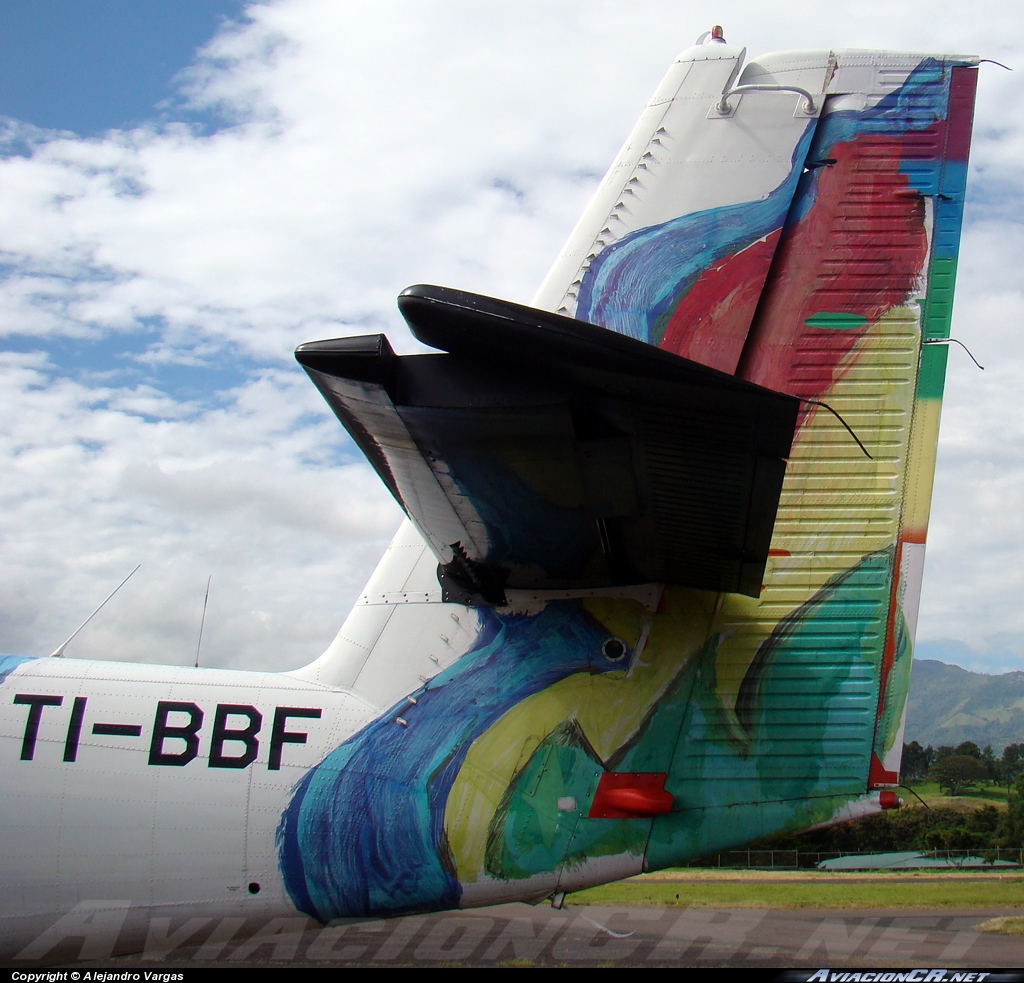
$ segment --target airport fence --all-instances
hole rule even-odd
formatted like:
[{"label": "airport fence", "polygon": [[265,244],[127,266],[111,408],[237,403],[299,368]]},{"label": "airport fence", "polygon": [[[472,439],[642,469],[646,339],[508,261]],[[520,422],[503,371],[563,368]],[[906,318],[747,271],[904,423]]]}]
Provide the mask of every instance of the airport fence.
[{"label": "airport fence", "polygon": [[[821,862],[840,858],[879,857],[880,851],[843,851],[825,852],[790,850],[750,849],[730,851],[693,860],[684,866],[698,868],[746,869],[759,870],[795,870],[816,868]],[[904,853],[913,852],[922,858],[922,866],[933,866],[938,862],[944,862],[950,867],[963,866],[978,870],[978,860],[984,861],[982,870],[998,861],[1024,865],[1024,849],[995,847],[987,850],[942,850],[900,851]]]}]

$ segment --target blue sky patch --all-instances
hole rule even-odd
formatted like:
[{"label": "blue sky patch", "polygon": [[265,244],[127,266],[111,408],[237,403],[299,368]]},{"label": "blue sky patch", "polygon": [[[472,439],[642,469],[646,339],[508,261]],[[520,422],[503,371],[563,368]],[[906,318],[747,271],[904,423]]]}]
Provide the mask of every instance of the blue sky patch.
[{"label": "blue sky patch", "polygon": [[111,128],[121,128],[153,118],[155,108],[174,97],[172,78],[192,61],[196,50],[210,39],[226,19],[237,19],[247,4],[244,0],[148,0],[138,3],[119,0],[5,0],[0,10],[0,113],[47,129],[70,130],[82,135],[93,135]]}]

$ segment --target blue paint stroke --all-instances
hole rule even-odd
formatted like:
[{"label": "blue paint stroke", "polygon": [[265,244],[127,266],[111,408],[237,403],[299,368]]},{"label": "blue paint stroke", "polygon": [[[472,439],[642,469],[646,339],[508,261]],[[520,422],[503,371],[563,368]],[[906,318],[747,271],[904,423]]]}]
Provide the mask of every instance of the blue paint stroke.
[{"label": "blue paint stroke", "polygon": [[[863,111],[842,111],[826,115],[816,133],[812,121],[795,149],[790,176],[765,199],[693,213],[633,232],[599,254],[583,277],[576,317],[656,345],[660,339],[664,324],[702,272],[781,227],[799,222],[814,204],[819,168],[803,176],[811,187],[790,210],[804,159],[827,159],[833,146],[869,134],[897,135],[923,130],[947,118],[952,64],[924,58],[910,73],[902,86]],[[906,174],[910,185],[925,194],[938,194],[940,179],[944,195],[952,185],[959,189],[958,195],[939,201],[934,248],[937,255],[956,255],[966,164],[958,161],[906,157],[901,163],[901,171]]]},{"label": "blue paint stroke", "polygon": [[538,567],[552,580],[577,577],[600,548],[593,516],[579,509],[560,506],[529,486],[512,468],[494,459],[484,461],[485,449],[479,453],[451,454],[444,458],[450,469],[450,476],[471,503],[487,529],[489,537],[486,559],[488,564],[516,567]]},{"label": "blue paint stroke", "polygon": [[[811,148],[809,160],[822,160],[831,157],[833,148],[839,144],[853,142],[866,135],[897,137],[934,126],[948,117],[952,67],[960,63],[943,63],[931,57],[921,61],[908,75],[904,83],[873,106],[859,111],[845,110],[832,113],[822,119]],[[949,188],[956,188],[956,199],[940,201],[937,213],[933,252],[940,256],[955,256],[957,251],[963,191],[966,183],[966,162],[946,159],[939,155],[929,159],[919,156],[920,148],[911,148],[911,154],[900,161],[900,171],[908,178],[908,185],[924,195],[950,194]],[[817,169],[805,176],[811,187],[808,194],[800,194],[785,225],[790,226],[804,217],[816,201],[817,180],[822,170]],[[955,226],[956,235],[951,243],[947,230]]]},{"label": "blue paint stroke", "polygon": [[[492,566],[539,568],[551,580],[562,580],[577,576],[601,549],[593,514],[584,509],[564,506],[552,501],[544,491],[534,487],[502,456],[503,448],[500,441],[483,445],[461,432],[467,416],[463,411],[440,408],[402,407],[402,415],[418,440],[445,462],[449,476],[472,506],[487,530],[488,540],[485,561]],[[528,426],[533,422],[528,416],[523,422]]]},{"label": "blue paint stroke", "polygon": [[952,260],[958,257],[963,217],[963,211],[967,177],[967,162],[946,160],[942,163],[941,186],[941,197],[936,199],[934,218],[934,231],[932,243],[933,257]]},{"label": "blue paint stroke", "polygon": [[16,668],[20,665],[27,662],[34,661],[34,659],[27,657],[4,655],[0,655],[0,685],[4,682],[7,676]]},{"label": "blue paint stroke", "polygon": [[[277,850],[286,889],[297,909],[323,922],[336,918],[456,908],[461,892],[444,830],[444,812],[449,792],[472,742],[514,705],[573,673],[614,671],[626,668],[624,661],[608,662],[600,653],[609,633],[588,615],[577,600],[549,603],[541,613],[531,617],[482,612],[483,630],[474,648],[415,694],[415,705],[404,700],[327,756],[298,783],[277,829]],[[399,710],[409,725],[402,727],[394,719]]]},{"label": "blue paint stroke", "polygon": [[576,317],[656,345],[665,322],[701,273],[782,227],[802,171],[817,120],[810,120],[794,151],[789,176],[765,198],[692,213],[633,232],[602,251],[590,265],[581,284]]}]

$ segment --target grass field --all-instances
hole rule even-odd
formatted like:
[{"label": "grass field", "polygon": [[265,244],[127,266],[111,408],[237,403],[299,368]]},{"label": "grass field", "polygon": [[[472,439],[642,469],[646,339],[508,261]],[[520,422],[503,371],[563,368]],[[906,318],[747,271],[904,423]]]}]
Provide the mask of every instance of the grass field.
[{"label": "grass field", "polygon": [[982,931],[993,932],[1012,935],[1024,935],[1024,917],[1001,917],[984,921],[974,927]]},{"label": "grass field", "polygon": [[1024,875],[1012,874],[942,871],[859,874],[832,874],[817,872],[704,871],[688,869],[645,875],[614,884],[597,887],[571,895],[566,901],[572,905],[637,905],[789,909],[819,908],[842,909],[898,908],[1024,908]]},{"label": "grass field", "polygon": [[[956,796],[942,795],[936,782],[911,783],[913,789],[925,802],[929,806],[937,806],[946,807],[965,812],[977,809],[987,805],[994,806],[999,809],[1005,809],[1007,804],[1007,788],[994,785],[969,789],[967,794]],[[919,806],[919,802],[914,795],[901,788],[899,792],[907,807]]]},{"label": "grass field", "polygon": [[[813,870],[763,871],[750,869],[682,868],[648,874],[570,895],[568,905],[636,905],[726,908],[811,909],[1020,908],[1024,913],[1024,873],[988,869],[855,872],[829,872]],[[946,807],[965,812],[989,806],[1006,809],[1007,789],[994,785],[969,790],[970,794],[952,797],[942,794],[934,781],[914,784],[913,789],[929,807]],[[1024,917],[994,919],[984,924],[985,930],[1024,935]],[[907,807],[921,807],[916,797],[903,790],[899,791]]]}]

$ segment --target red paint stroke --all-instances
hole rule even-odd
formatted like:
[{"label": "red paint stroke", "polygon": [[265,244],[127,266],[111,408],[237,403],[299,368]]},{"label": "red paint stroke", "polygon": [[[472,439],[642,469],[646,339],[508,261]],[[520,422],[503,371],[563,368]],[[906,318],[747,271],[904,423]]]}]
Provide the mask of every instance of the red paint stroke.
[{"label": "red paint stroke", "polygon": [[679,303],[668,322],[658,347],[689,359],[731,374],[736,371],[781,232],[780,228],[702,272]]},{"label": "red paint stroke", "polygon": [[897,772],[887,771],[878,757],[876,753],[872,750],[869,773],[868,788],[872,789],[882,788],[899,785],[899,777]]},{"label": "red paint stroke", "polygon": [[672,795],[664,790],[667,773],[613,773],[607,772],[602,774],[587,818],[636,818],[649,817],[670,812],[674,801]]},{"label": "red paint stroke", "polygon": [[789,557],[793,554],[788,550],[777,548],[770,548],[768,552],[768,557]]},{"label": "red paint stroke", "polygon": [[901,537],[895,544],[893,557],[893,569],[890,581],[890,591],[880,671],[879,700],[876,709],[876,733],[884,711],[886,691],[889,676],[895,660],[896,638],[896,619],[899,608],[898,597],[902,564],[903,541]]},{"label": "red paint stroke", "polygon": [[[818,398],[829,391],[843,374],[844,359],[867,329],[886,311],[903,303],[915,288],[928,251],[923,201],[909,186],[908,176],[899,172],[905,138],[866,134],[846,143],[835,144],[828,154],[836,163],[819,171],[816,201],[806,215],[784,233],[737,375],[764,386],[805,398]],[[854,314],[866,318],[863,328],[839,330],[809,327],[806,320],[821,312]]]},{"label": "red paint stroke", "polygon": [[945,135],[946,159],[967,162],[970,145],[978,71],[976,67],[953,67],[950,88],[949,109]]},{"label": "red paint stroke", "polygon": [[[903,550],[904,544],[916,541],[904,531],[899,535],[894,548],[893,569],[890,584],[888,607],[879,677],[879,694],[876,708],[875,739],[877,744],[878,732],[885,710],[888,681],[895,661],[897,617],[900,610],[898,600],[901,585]],[[886,771],[877,757],[873,752],[869,780],[869,786],[898,784],[898,774]],[[925,542],[923,533],[919,542]],[[912,644],[912,639],[907,639],[907,644]]]}]

